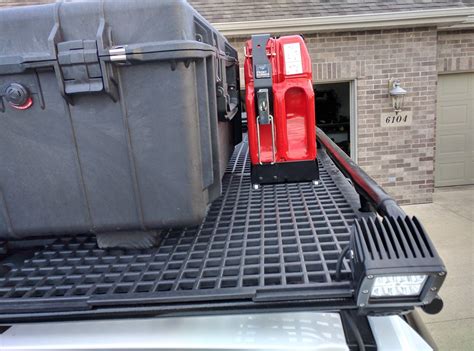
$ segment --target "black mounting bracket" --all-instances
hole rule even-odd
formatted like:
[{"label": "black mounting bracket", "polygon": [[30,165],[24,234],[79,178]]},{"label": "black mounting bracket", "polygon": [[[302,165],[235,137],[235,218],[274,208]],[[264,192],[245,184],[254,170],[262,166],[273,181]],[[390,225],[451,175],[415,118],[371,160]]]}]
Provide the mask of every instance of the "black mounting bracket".
[{"label": "black mounting bracket", "polygon": [[268,34],[252,35],[252,50],[253,72],[258,120],[259,124],[270,124],[270,119],[272,108],[272,68],[271,63],[267,56],[266,48],[270,35]]}]

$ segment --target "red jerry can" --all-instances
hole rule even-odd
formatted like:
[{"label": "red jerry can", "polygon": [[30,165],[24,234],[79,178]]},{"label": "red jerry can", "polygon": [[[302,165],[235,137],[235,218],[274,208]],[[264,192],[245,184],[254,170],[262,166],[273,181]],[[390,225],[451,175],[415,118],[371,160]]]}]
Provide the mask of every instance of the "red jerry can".
[{"label": "red jerry can", "polygon": [[297,35],[273,38],[266,34],[252,36],[251,40],[247,41],[245,49],[245,69],[246,103],[249,144],[251,160],[251,183],[257,188],[259,184],[290,182],[315,181],[319,179],[318,165],[316,159],[316,132],[314,94],[312,83],[312,70],[310,57],[303,38]]}]

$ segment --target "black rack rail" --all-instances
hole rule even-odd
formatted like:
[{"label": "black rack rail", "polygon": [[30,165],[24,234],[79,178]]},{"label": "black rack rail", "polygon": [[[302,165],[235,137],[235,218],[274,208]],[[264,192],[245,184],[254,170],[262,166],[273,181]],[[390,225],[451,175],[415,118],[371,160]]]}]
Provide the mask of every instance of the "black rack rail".
[{"label": "black rack rail", "polygon": [[355,308],[349,265],[344,261],[340,282],[335,280],[337,261],[341,251],[349,242],[352,225],[355,219],[365,216],[375,216],[374,212],[360,213],[359,194],[328,156],[324,148],[318,151],[321,181],[317,186],[307,183],[268,185],[256,191],[251,188],[247,144],[245,140],[236,150],[225,174],[223,195],[212,204],[206,218],[199,227],[164,231],[161,246],[151,249],[135,250],[113,249],[104,250],[97,248],[94,236],[66,237],[32,249],[15,250],[0,263],[0,322],[55,319],[121,316],[167,315],[258,310]]}]

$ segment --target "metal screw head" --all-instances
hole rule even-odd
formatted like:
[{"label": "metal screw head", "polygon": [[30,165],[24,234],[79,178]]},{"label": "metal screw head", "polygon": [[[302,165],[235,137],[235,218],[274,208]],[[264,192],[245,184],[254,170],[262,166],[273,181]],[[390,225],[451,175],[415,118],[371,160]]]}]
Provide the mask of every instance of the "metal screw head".
[{"label": "metal screw head", "polygon": [[365,305],[366,304],[363,303],[359,304],[359,307],[364,307]]},{"label": "metal screw head", "polygon": [[362,293],[364,294],[368,294],[369,291],[367,290],[363,290]]},{"label": "metal screw head", "polygon": [[438,274],[439,276],[443,276],[447,273],[443,272],[439,272]]},{"label": "metal screw head", "polygon": [[431,291],[435,291],[438,289],[435,287],[431,287],[430,291],[431,289]]},{"label": "metal screw head", "polygon": [[424,302],[422,303],[426,305],[430,303],[429,302],[428,300],[424,300],[426,301],[422,301]]},{"label": "metal screw head", "polygon": [[368,279],[372,279],[375,277],[372,275],[368,275],[367,277]]}]

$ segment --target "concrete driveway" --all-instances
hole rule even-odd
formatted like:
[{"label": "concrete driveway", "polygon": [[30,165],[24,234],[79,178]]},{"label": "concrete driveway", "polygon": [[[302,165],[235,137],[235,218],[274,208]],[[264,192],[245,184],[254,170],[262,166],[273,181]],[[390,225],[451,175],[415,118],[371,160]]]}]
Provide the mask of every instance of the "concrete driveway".
[{"label": "concrete driveway", "polygon": [[441,289],[440,294],[444,301],[444,309],[438,315],[428,315],[421,311],[419,312],[435,340],[440,350],[474,350],[474,244],[473,240],[474,232],[474,186],[459,186],[461,187],[437,188],[434,195],[434,202],[430,204],[403,206],[406,212],[419,218],[425,227],[447,267],[448,274],[444,285]]}]

